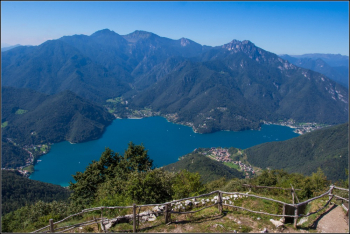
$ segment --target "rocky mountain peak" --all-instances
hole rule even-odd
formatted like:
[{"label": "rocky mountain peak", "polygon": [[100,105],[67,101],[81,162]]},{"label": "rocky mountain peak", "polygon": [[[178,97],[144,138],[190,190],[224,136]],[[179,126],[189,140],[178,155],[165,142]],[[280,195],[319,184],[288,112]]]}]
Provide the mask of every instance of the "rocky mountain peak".
[{"label": "rocky mountain peak", "polygon": [[243,52],[247,50],[247,49],[250,50],[256,48],[256,47],[253,43],[248,40],[240,41],[235,39],[228,43],[223,45],[222,48],[224,48],[228,50],[236,53],[237,52]]},{"label": "rocky mountain peak", "polygon": [[189,40],[186,38],[181,38],[180,40],[181,46],[188,46],[186,45],[190,44],[190,40]]}]

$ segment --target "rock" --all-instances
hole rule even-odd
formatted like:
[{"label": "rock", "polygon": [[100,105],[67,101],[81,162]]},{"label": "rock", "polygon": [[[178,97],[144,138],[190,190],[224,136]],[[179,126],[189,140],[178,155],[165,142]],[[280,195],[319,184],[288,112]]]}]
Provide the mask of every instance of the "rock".
[{"label": "rock", "polygon": [[237,224],[241,224],[241,221],[237,221]]},{"label": "rock", "polygon": [[151,222],[156,220],[156,216],[153,214],[151,214],[148,219],[148,221],[152,221]]},{"label": "rock", "polygon": [[273,220],[275,219],[270,219],[271,222],[277,227],[283,226],[284,225],[281,221]]},{"label": "rock", "polygon": [[261,233],[268,233],[268,232],[267,228],[265,228],[261,231],[259,232]]},{"label": "rock", "polygon": [[257,220],[261,220],[260,216],[259,218],[258,216]]},{"label": "rock", "polygon": [[213,227],[215,228],[219,226],[219,227],[224,228],[223,225],[219,224],[214,224]]}]

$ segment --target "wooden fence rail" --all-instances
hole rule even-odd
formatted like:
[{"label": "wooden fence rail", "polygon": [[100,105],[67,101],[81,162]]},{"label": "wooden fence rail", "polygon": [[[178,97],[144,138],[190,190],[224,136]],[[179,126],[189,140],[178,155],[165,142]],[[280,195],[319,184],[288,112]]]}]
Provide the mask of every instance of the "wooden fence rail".
[{"label": "wooden fence rail", "polygon": [[[184,214],[195,213],[207,208],[217,205],[220,213],[222,213],[223,206],[241,209],[249,212],[274,216],[281,217],[289,217],[294,218],[294,225],[296,228],[297,219],[301,217],[306,217],[318,212],[326,207],[335,196],[344,200],[349,201],[348,199],[332,194],[332,190],[335,189],[349,191],[349,189],[340,188],[332,185],[328,191],[318,196],[305,201],[294,204],[294,199],[292,204],[287,203],[277,200],[246,193],[232,192],[227,192],[218,190],[192,197],[185,198],[159,204],[151,204],[139,205],[133,204],[133,206],[104,206],[85,209],[78,213],[74,214],[54,223],[52,219],[49,221],[49,225],[34,231],[31,233],[36,233],[45,229],[49,229],[43,232],[48,232],[52,233],[56,231],[65,232],[75,228],[93,224],[93,223],[100,224],[105,233],[106,232],[105,225],[106,223],[117,222],[121,219],[133,220],[133,232],[137,232],[137,226],[140,217],[158,214],[165,214],[165,222],[167,223],[171,222],[171,214]],[[272,201],[283,205],[283,214],[273,214],[260,211],[255,211],[242,207],[229,204],[223,204],[224,198],[221,196],[225,194],[247,196]],[[200,209],[192,211],[184,211],[184,212],[172,210],[172,205],[187,200],[194,200],[201,197],[213,195],[214,194],[218,194],[218,199],[214,204],[205,206]],[[76,224],[61,227],[54,229],[54,226],[72,217],[96,210],[101,210],[101,218],[95,218],[91,220]],[[316,211],[305,215],[301,214],[298,214],[298,207],[306,204],[314,200],[324,197],[324,196],[329,195],[329,199],[325,205]],[[121,216],[111,219],[103,218],[103,209],[128,209],[133,208],[133,214],[129,215]],[[146,207],[149,206],[164,206],[165,210],[163,211],[155,211],[140,215],[140,211],[141,207]],[[294,215],[285,215],[285,206],[293,206],[295,210]],[[282,189],[291,190],[292,194],[296,191],[301,189],[287,188],[272,187],[262,186],[255,186],[257,187]],[[137,208],[139,208],[138,215],[136,212]],[[243,185],[246,186],[254,187],[250,185]]]},{"label": "wooden fence rail", "polygon": [[[247,184],[243,184],[243,186],[251,188],[262,188],[275,189],[290,190],[292,190],[292,188],[285,188],[279,187],[263,186],[251,185]],[[300,189],[294,189],[297,190],[302,190]]]},{"label": "wooden fence rail", "polygon": [[229,192],[219,191],[223,194],[231,194],[235,195],[234,194],[243,196],[247,196],[263,199],[272,201],[278,203],[285,205],[290,205],[290,204],[277,200],[276,200],[269,198],[259,196],[250,194],[243,193],[233,192]]}]

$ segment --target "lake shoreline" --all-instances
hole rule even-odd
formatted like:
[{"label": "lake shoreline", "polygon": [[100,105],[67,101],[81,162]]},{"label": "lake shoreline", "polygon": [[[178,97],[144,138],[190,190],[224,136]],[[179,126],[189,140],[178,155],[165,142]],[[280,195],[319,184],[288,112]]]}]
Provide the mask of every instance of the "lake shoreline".
[{"label": "lake shoreline", "polygon": [[143,144],[148,151],[149,156],[154,160],[154,166],[159,167],[164,166],[178,161],[179,157],[191,152],[196,148],[225,147],[232,147],[244,149],[259,144],[267,142],[284,140],[299,136],[293,132],[291,128],[285,126],[265,125],[259,130],[255,130],[235,132],[222,130],[209,134],[201,134],[193,132],[192,128],[174,123],[161,116],[157,116],[152,118],[149,117],[136,120],[130,119],[115,119],[112,124],[108,127],[102,137],[96,140],[81,143],[73,144],[67,141],[55,144],[48,154],[44,155],[41,162],[35,165],[35,170],[30,178],[34,180],[63,185],[67,186],[67,183],[77,171],[83,172],[88,164],[93,160],[99,160],[102,152],[108,147],[114,151],[123,154],[129,142],[132,142],[137,145]]}]

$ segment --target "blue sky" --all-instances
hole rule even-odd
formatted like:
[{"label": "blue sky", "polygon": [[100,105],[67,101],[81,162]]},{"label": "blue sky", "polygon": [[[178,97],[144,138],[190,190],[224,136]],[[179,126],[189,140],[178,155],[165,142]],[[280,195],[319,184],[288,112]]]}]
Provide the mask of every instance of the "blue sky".
[{"label": "blue sky", "polygon": [[234,39],[241,40],[249,40],[259,47],[277,54],[331,53],[336,54],[349,55],[349,5],[348,1],[338,2],[228,2],[115,2],[111,1],[101,2],[82,1],[70,2],[66,1],[58,2],[5,2],[1,1],[1,43],[29,45],[37,45],[51,39],[57,39],[65,35],[83,34],[90,35],[96,31],[107,28],[121,35],[128,34],[136,30],[142,30],[152,32],[160,36],[175,39],[185,37],[203,45],[218,46],[229,42]]}]

